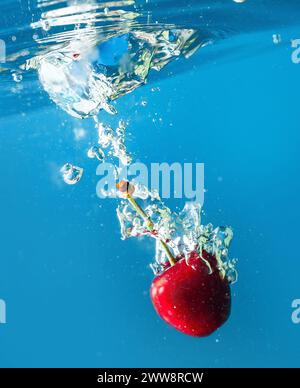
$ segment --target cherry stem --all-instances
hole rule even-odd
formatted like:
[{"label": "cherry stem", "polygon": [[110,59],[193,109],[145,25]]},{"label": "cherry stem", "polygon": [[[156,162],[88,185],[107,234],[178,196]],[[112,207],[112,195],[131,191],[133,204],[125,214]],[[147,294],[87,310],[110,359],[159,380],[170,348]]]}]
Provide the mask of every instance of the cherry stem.
[{"label": "cherry stem", "polygon": [[[154,225],[151,219],[150,218],[136,201],[127,191],[126,196],[126,197],[132,206],[135,210],[141,217],[146,223],[146,225],[149,231],[153,231]],[[160,243],[162,247],[165,252],[171,266],[173,266],[176,262],[176,261],[169,248],[165,241],[161,240],[160,238]]]},{"label": "cherry stem", "polygon": [[160,240],[160,243],[166,254],[168,259],[171,266],[175,265],[176,261],[169,248],[166,243],[162,240]]},{"label": "cherry stem", "polygon": [[128,193],[127,194],[127,198],[130,203],[135,210],[143,219],[146,223],[148,230],[152,231],[154,226],[152,221],[150,218],[144,211],[141,207],[132,196]]}]

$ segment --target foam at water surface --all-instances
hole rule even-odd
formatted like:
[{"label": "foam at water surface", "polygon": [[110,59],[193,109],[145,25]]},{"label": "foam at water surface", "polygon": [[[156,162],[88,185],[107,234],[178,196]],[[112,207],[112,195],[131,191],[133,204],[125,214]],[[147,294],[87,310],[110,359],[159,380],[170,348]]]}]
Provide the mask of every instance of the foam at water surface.
[{"label": "foam at water surface", "polygon": [[[71,115],[78,118],[82,118],[94,116],[102,109],[110,113],[115,113],[115,109],[110,102],[130,92],[147,82],[150,69],[160,70],[167,64],[181,55],[188,57],[200,46],[195,30],[179,29],[147,32],[141,31],[133,31],[124,35],[114,37],[102,47],[100,42],[95,47],[95,41],[88,38],[78,31],[78,38],[60,50],[55,50],[37,59],[28,61],[25,68],[37,68],[42,86],[54,102]],[[106,52],[111,50],[118,53],[115,64],[105,64],[107,57]]]}]

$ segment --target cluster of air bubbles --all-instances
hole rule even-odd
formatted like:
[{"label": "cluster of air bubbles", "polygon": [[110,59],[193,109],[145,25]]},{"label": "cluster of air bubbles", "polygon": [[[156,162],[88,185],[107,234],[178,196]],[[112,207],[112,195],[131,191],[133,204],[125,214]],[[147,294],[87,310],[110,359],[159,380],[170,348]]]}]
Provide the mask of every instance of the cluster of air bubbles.
[{"label": "cluster of air bubbles", "polygon": [[83,169],[80,167],[75,166],[70,163],[66,163],[60,170],[61,175],[65,183],[66,183],[69,185],[73,185],[80,181],[81,178],[83,174]]},{"label": "cluster of air bubbles", "polygon": [[126,124],[124,120],[120,120],[116,131],[115,131],[109,126],[102,123],[95,119],[96,123],[96,127],[98,131],[98,143],[103,149],[110,147],[109,155],[115,157],[124,165],[128,165],[132,162],[132,158],[127,151],[125,144],[125,134]]},{"label": "cluster of air bubbles", "polygon": [[[97,130],[98,138],[98,142],[90,147],[87,152],[87,157],[91,159],[96,159],[101,162],[110,157],[117,158],[121,165],[118,167],[115,164],[115,172],[114,170],[115,179],[118,179],[119,171],[123,168],[120,166],[125,166],[131,163],[131,157],[128,153],[125,144],[125,135],[126,123],[124,120],[120,120],[115,131],[109,125],[105,125],[98,120],[97,116],[94,116],[95,125]],[[68,184],[75,184],[80,180],[83,172],[82,168],[74,166],[67,162],[60,170],[63,180]],[[114,188],[108,191],[101,188],[101,195],[107,197],[117,197],[117,190]],[[76,140],[79,140],[86,135],[85,130],[81,128],[76,128],[73,130]],[[137,186],[136,195],[140,198],[146,198],[148,195],[144,188]]]},{"label": "cluster of air bubbles", "polygon": [[144,185],[134,183],[135,189],[133,196],[144,200],[144,211],[147,216],[153,223],[153,228],[149,230],[146,219],[140,218],[126,201],[122,201],[117,210],[117,214],[121,227],[121,231],[122,239],[139,236],[147,235],[156,239],[156,249],[155,262],[150,266],[156,274],[164,270],[167,260],[165,251],[161,245],[160,240],[165,241],[176,257],[184,257],[188,258],[190,253],[196,250],[207,265],[211,271],[211,267],[209,263],[203,259],[201,254],[203,250],[215,256],[217,261],[220,272],[227,278],[229,282],[234,283],[237,279],[237,272],[235,268],[236,260],[229,260],[228,255],[228,248],[233,237],[233,233],[231,227],[220,227],[214,228],[212,224],[204,225],[201,224],[201,207],[198,203],[192,202],[187,203],[180,213],[173,212],[162,202],[157,192],[148,190]]},{"label": "cluster of air bubbles", "polygon": [[147,234],[148,230],[145,220],[138,216],[132,208],[130,204],[123,200],[119,206],[118,205],[117,212],[117,216],[119,220],[121,229],[121,238],[124,240],[130,237],[136,237]]},{"label": "cluster of air bubbles", "polygon": [[96,123],[96,125],[98,132],[98,143],[104,148],[108,148],[111,144],[114,138],[114,132],[112,128],[111,127],[100,122]]},{"label": "cluster of air bubbles", "polygon": [[156,191],[150,192],[148,188],[144,185],[143,185],[138,182],[136,182],[133,180],[132,182],[134,186],[134,190],[133,195],[136,199],[137,198],[144,200],[148,199],[149,197],[153,197],[154,193],[158,193]]},{"label": "cluster of air bubbles", "polygon": [[128,165],[132,162],[132,158],[127,151],[125,144],[125,134],[126,124],[124,120],[120,120],[118,126],[116,130],[116,135],[114,138],[112,143],[114,155],[116,157],[120,160],[123,165]]},{"label": "cluster of air bubbles", "polygon": [[233,230],[229,227],[220,227],[214,228],[212,224],[206,225],[201,225],[201,232],[198,238],[198,251],[200,252],[204,249],[209,253],[216,257],[216,258],[220,272],[227,278],[230,283],[233,283],[237,281],[237,272],[235,267],[237,260],[235,259],[230,260],[228,257],[228,249],[233,237]]}]

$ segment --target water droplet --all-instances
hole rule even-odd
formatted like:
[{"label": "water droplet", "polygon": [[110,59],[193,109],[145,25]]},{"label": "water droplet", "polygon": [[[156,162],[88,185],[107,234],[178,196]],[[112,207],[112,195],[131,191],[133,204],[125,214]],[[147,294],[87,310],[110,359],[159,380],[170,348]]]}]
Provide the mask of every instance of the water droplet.
[{"label": "water droplet", "polygon": [[76,184],[81,178],[83,173],[83,169],[80,167],[75,166],[71,165],[73,164],[67,163],[60,169],[60,172],[65,183],[72,185]]}]

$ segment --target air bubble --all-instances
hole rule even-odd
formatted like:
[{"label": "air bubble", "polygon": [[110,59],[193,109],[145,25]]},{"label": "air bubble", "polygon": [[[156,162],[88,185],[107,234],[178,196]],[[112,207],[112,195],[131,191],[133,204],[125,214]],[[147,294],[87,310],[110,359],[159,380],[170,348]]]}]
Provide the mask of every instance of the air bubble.
[{"label": "air bubble", "polygon": [[276,44],[282,43],[281,42],[281,35],[279,34],[273,34],[272,39],[273,39],[273,43]]},{"label": "air bubble", "polygon": [[88,157],[92,159],[95,158],[102,162],[104,160],[105,156],[105,155],[102,149],[98,145],[94,145],[88,150],[87,155]]},{"label": "air bubble", "polygon": [[12,77],[14,81],[18,83],[22,81],[23,77],[21,73],[14,72],[13,74],[12,72]]},{"label": "air bubble", "polygon": [[66,163],[60,170],[60,172],[65,183],[66,183],[69,185],[73,185],[79,182],[83,174],[83,170],[81,167],[73,166],[72,164],[68,163]]},{"label": "air bubble", "polygon": [[49,31],[51,28],[51,26],[48,20],[45,20],[41,21],[41,26],[44,31]]}]

